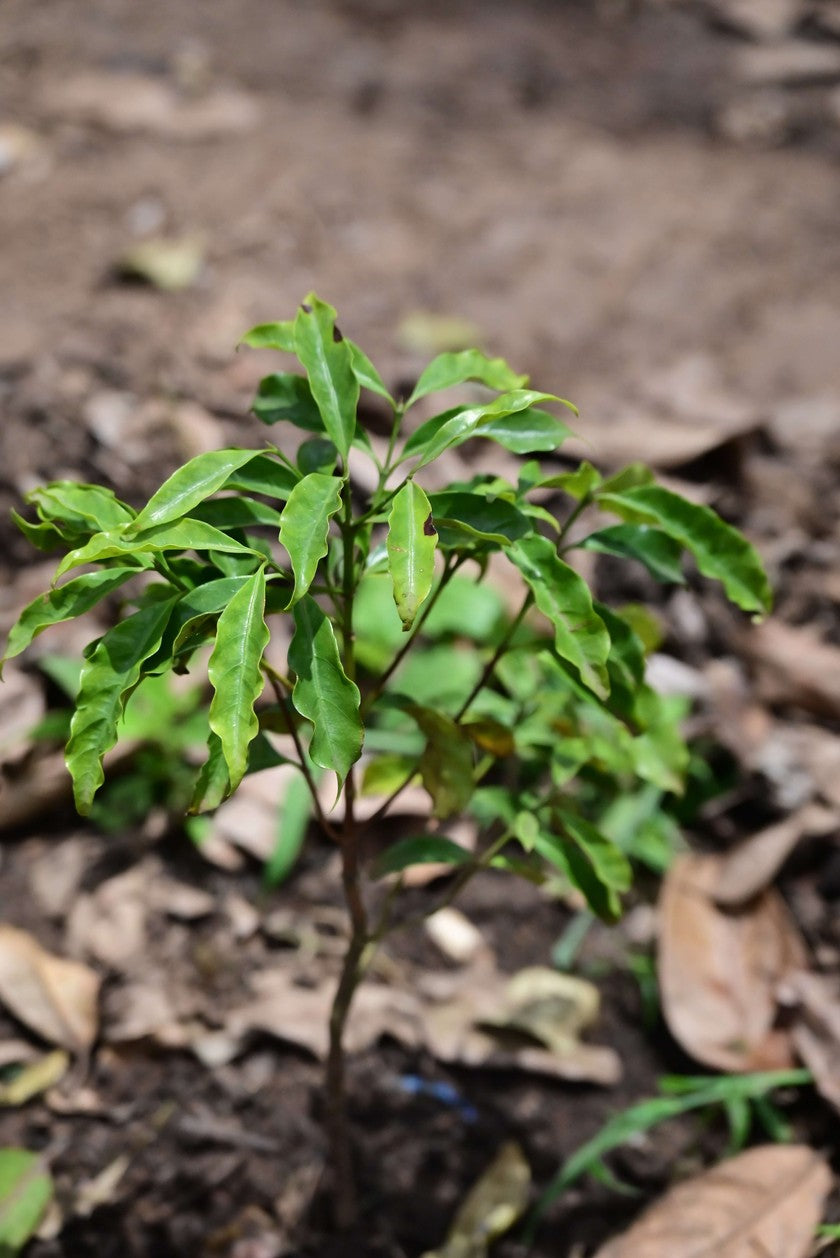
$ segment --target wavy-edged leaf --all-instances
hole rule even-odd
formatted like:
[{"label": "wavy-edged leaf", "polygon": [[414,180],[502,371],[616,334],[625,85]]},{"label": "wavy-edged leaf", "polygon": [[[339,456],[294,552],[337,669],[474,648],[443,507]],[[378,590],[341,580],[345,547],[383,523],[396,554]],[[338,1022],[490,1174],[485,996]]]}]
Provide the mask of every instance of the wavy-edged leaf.
[{"label": "wavy-edged leaf", "polygon": [[269,426],[282,422],[288,422],[304,430],[318,432],[323,430],[323,423],[320,412],[306,377],[293,373],[273,373],[261,380],[251,409],[260,421]]},{"label": "wavy-edged leaf", "polygon": [[285,501],[299,478],[296,472],[269,454],[255,454],[252,460],[234,473],[219,489],[224,490],[233,490],[259,494],[280,500]]},{"label": "wavy-edged leaf", "polygon": [[188,811],[192,815],[215,810],[230,795],[230,780],[221,740],[215,732],[211,731],[207,741],[208,754],[197,775]]},{"label": "wavy-edged leaf", "polygon": [[294,321],[281,321],[258,325],[246,332],[238,344],[255,348],[266,348],[291,353],[295,353]]},{"label": "wavy-edged leaf", "polygon": [[294,488],[282,513],[279,540],[288,553],[295,579],[293,593],[286,607],[292,607],[308,590],[315,576],[319,562],[327,553],[330,521],[341,505],[342,479],[314,472],[303,478]]},{"label": "wavy-edged leaf", "polygon": [[356,414],[360,389],[359,382],[354,371],[349,348],[335,327],[335,310],[311,293],[299,310],[295,322],[295,351],[307,373],[312,394],[320,412],[326,432],[345,461],[356,430]]},{"label": "wavy-edged leaf", "polygon": [[53,1195],[53,1182],[40,1156],[24,1149],[9,1147],[0,1149],[0,1252],[10,1257],[21,1249],[35,1232]]},{"label": "wavy-edged leaf", "polygon": [[603,699],[609,692],[609,681],[606,666],[610,648],[610,639],[605,625],[594,609],[589,589],[582,577],[558,557],[554,546],[548,539],[535,535],[513,543],[505,552],[521,573],[534,595],[537,607],[550,620],[555,632],[555,651],[577,669],[584,684]]},{"label": "wavy-edged leaf", "polygon": [[492,389],[504,392],[522,388],[528,383],[528,377],[514,372],[502,358],[491,359],[475,348],[456,352],[446,352],[439,355],[424,369],[406,404],[406,409],[428,394],[446,389],[468,381],[477,381]]},{"label": "wavy-edged leaf", "polygon": [[230,791],[235,790],[245,773],[248,760],[248,746],[260,731],[253,705],[263,689],[264,680],[261,670],[262,657],[270,635],[264,620],[266,590],[265,571],[261,569],[246,580],[219,616],[216,632],[216,641],[208,666],[208,677],[214,689],[209,715],[209,725],[221,742],[230,780]]},{"label": "wavy-edged leaf", "polygon": [[65,536],[54,524],[45,522],[35,523],[29,522],[14,509],[11,509],[10,516],[16,526],[26,539],[39,550],[46,552],[64,548],[68,542],[74,544],[81,540],[80,535]]},{"label": "wavy-edged leaf", "polygon": [[349,350],[352,369],[360,386],[386,399],[393,405],[394,401],[375,366],[368,357],[355,342],[346,337],[345,342]]},{"label": "wavy-edged leaf", "polygon": [[221,488],[237,470],[255,458],[254,450],[225,449],[198,455],[176,470],[152,496],[130,526],[131,533],[136,534],[187,517],[193,508]]},{"label": "wavy-edged leaf", "polygon": [[335,771],[342,786],[351,766],[362,754],[363,728],[359,714],[360,696],[358,688],[345,674],[331,622],[311,596],[306,596],[294,606],[295,631],[288,653],[288,664],[296,676],[292,699],[295,709],[313,724],[314,730],[309,752],[311,759],[321,767]]},{"label": "wavy-edged leaf", "polygon": [[51,625],[72,619],[87,612],[106,596],[139,572],[138,567],[119,567],[84,574],[71,580],[63,586],[54,588],[39,596],[24,608],[9,634],[5,652],[0,663],[21,653],[38,634]]},{"label": "wavy-edged leaf", "polygon": [[579,548],[625,558],[632,558],[642,563],[656,580],[668,583],[682,584],[686,581],[681,567],[682,545],[659,529],[646,524],[621,524],[608,527],[590,535],[578,543]]},{"label": "wavy-edged leaf", "polygon": [[[523,454],[554,451],[572,434],[572,430],[558,418],[546,411],[532,407],[524,411],[494,419],[481,424],[476,435],[491,439],[514,453]],[[559,398],[566,405],[573,409],[571,403]]]},{"label": "wavy-edged leaf", "polygon": [[433,815],[438,818],[446,818],[463,810],[471,798],[475,785],[473,774],[473,746],[469,735],[450,717],[433,709],[412,703],[406,710],[417,723],[427,740],[419,765],[422,781],[433,802]]},{"label": "wavy-edged leaf", "polygon": [[164,647],[168,648],[171,657],[185,650],[191,650],[203,640],[206,631],[215,625],[216,619],[249,578],[244,575],[219,578],[205,582],[181,597],[175,607],[164,637]]},{"label": "wavy-edged leaf", "polygon": [[767,577],[757,552],[741,533],[726,523],[708,506],[693,503],[659,485],[645,485],[622,492],[599,493],[599,505],[630,523],[654,525],[691,552],[701,573],[722,583],[729,599],[745,611],[761,614],[770,610],[772,595]]},{"label": "wavy-edged leaf", "polygon": [[400,872],[409,867],[420,864],[446,864],[455,867],[466,864],[474,859],[473,854],[445,836],[437,835],[410,836],[395,843],[377,858],[373,871],[373,877],[379,877]]},{"label": "wavy-edged leaf", "polygon": [[393,500],[388,522],[387,551],[394,598],[404,631],[410,630],[420,607],[430,592],[434,575],[434,558],[437,541],[437,531],[433,522],[431,505],[423,489],[412,480],[407,480]]},{"label": "wavy-edged leaf", "polygon": [[136,513],[110,490],[102,486],[61,480],[38,487],[27,494],[26,501],[36,507],[42,519],[61,525],[69,525],[74,533],[91,533],[108,530],[129,522],[134,518]]},{"label": "wavy-edged leaf", "polygon": [[95,794],[104,780],[102,757],[117,741],[117,727],[127,696],[140,680],[144,664],[158,648],[175,603],[173,598],[143,608],[111,629],[97,642],[83,666],[66,752],[66,762],[72,777],[77,810],[84,815],[88,813]]},{"label": "wavy-edged leaf", "polygon": [[456,528],[453,538],[443,538],[444,522],[448,527],[451,522],[462,525],[478,540],[485,540],[501,546],[533,533],[533,527],[528,518],[521,510],[503,498],[456,490],[446,490],[430,496],[429,500],[435,521],[441,533],[441,544],[462,545],[463,539]]},{"label": "wavy-edged leaf", "polygon": [[451,446],[460,445],[471,437],[482,437],[483,424],[525,411],[538,402],[556,402],[560,400],[551,393],[536,393],[531,389],[516,389],[480,406],[465,406],[433,416],[413,432],[403,448],[400,460],[419,457],[416,470],[430,463]]},{"label": "wavy-edged leaf", "polygon": [[202,521],[187,518],[146,530],[139,534],[127,534],[125,528],[95,535],[83,546],[68,553],[57,568],[55,581],[74,567],[117,557],[134,557],[141,561],[144,555],[151,555],[168,550],[183,551],[193,550],[245,555],[261,554],[252,548],[236,541],[225,533]]}]

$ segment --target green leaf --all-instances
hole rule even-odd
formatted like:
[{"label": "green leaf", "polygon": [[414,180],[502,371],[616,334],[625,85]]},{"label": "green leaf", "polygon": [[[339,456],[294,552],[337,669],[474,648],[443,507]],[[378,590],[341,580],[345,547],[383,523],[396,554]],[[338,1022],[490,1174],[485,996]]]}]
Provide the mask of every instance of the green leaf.
[{"label": "green leaf", "polygon": [[348,338],[344,341],[349,350],[352,369],[360,386],[386,399],[393,405],[394,400],[388,391],[378,371],[370,360],[357,344]]},{"label": "green leaf", "polygon": [[295,579],[294,589],[287,606],[292,607],[308,590],[316,574],[319,561],[327,554],[330,521],[341,505],[342,479],[314,472],[303,478],[294,488],[282,513],[279,540],[288,553]]},{"label": "green leaf", "polygon": [[519,389],[527,385],[527,376],[516,375],[502,358],[490,359],[475,348],[458,352],[449,352],[438,355],[424,370],[406,404],[405,410],[429,393],[440,391],[468,381],[478,381],[495,390],[506,391]]},{"label": "green leaf", "polygon": [[273,850],[264,867],[263,882],[268,887],[278,886],[288,877],[297,861],[303,846],[312,813],[312,798],[305,780],[299,772],[292,778],[287,787],[281,804],[277,838]]},{"label": "green leaf", "polygon": [[590,590],[581,577],[558,557],[554,546],[548,539],[535,535],[516,542],[505,552],[519,570],[535,596],[537,606],[550,621],[555,629],[555,649],[558,655],[569,662],[578,670],[585,685],[602,698],[609,693],[609,681],[606,666],[610,648],[610,638],[602,620],[594,610]]},{"label": "green leaf", "polygon": [[[504,545],[530,534],[533,530],[528,518],[514,505],[502,498],[486,496],[482,494],[450,490],[431,495],[429,500],[434,519],[442,535],[444,523],[448,526],[452,523],[466,526],[469,535],[499,545]],[[447,538],[447,544],[456,546],[463,545],[463,536],[459,537],[457,528],[453,536]]]},{"label": "green leaf", "polygon": [[359,714],[360,696],[358,688],[345,674],[331,622],[311,597],[306,596],[294,606],[295,631],[288,653],[288,664],[296,676],[292,699],[296,711],[313,723],[314,731],[309,753],[312,760],[321,767],[335,771],[342,787],[351,766],[361,756],[363,729]]},{"label": "green leaf", "polygon": [[362,795],[388,795],[404,782],[416,770],[416,758],[389,752],[382,755],[366,759],[359,792]]},{"label": "green leaf", "polygon": [[427,742],[418,767],[425,787],[433,801],[433,815],[438,818],[445,818],[462,811],[471,798],[475,785],[473,775],[473,747],[468,734],[447,715],[424,706],[412,704],[407,709],[425,735]]},{"label": "green leaf", "polygon": [[[572,433],[572,429],[548,412],[533,407],[513,415],[494,419],[481,425],[477,435],[492,439],[507,449],[518,454],[525,454],[537,451],[555,451]],[[571,407],[571,403],[563,403]]]},{"label": "green leaf", "polygon": [[606,528],[590,535],[577,544],[583,549],[637,560],[643,564],[655,579],[662,582],[682,584],[686,581],[680,563],[682,551],[681,545],[661,530],[646,524],[622,524]]},{"label": "green leaf", "polygon": [[137,567],[119,567],[85,574],[73,579],[61,587],[54,588],[36,598],[22,611],[17,621],[10,631],[5,653],[0,663],[21,653],[39,633],[51,625],[72,619],[85,613],[110,593],[139,572]]},{"label": "green leaf", "polygon": [[768,580],[758,554],[746,538],[706,506],[693,503],[658,485],[648,485],[618,493],[602,493],[598,495],[598,505],[631,523],[654,525],[692,553],[701,573],[722,583],[729,598],[743,610],[760,614],[770,610],[772,596]]},{"label": "green leaf", "polygon": [[237,470],[255,458],[254,450],[226,449],[198,455],[174,472],[155,493],[134,520],[129,531],[135,535],[144,531],[188,516],[191,509],[221,488]]},{"label": "green leaf", "polygon": [[202,638],[208,626],[214,626],[218,615],[241,589],[249,577],[243,576],[224,577],[208,581],[182,596],[176,605],[165,635],[165,644],[168,638],[171,655],[176,655],[184,649],[192,650]]},{"label": "green leaf", "polygon": [[274,508],[244,495],[239,495],[215,499],[195,505],[191,513],[191,518],[200,520],[224,531],[247,529],[260,526],[279,527],[281,520],[281,513]]},{"label": "green leaf", "polygon": [[418,428],[407,441],[400,458],[400,462],[410,457],[420,456],[415,471],[436,459],[445,449],[462,443],[472,437],[484,435],[482,428],[485,423],[526,411],[538,402],[559,400],[553,395],[526,390],[517,390],[504,394],[488,404],[446,412],[427,421]]},{"label": "green leaf", "polygon": [[323,420],[306,377],[292,373],[274,373],[261,380],[252,407],[253,413],[265,424],[270,426],[280,422],[287,422],[305,430],[318,432],[323,430]]},{"label": "green leaf", "polygon": [[239,343],[254,348],[265,348],[294,353],[295,349],[294,331],[295,327],[294,321],[285,321],[258,325],[248,331],[241,339]]},{"label": "green leaf", "polygon": [[410,630],[420,607],[430,593],[434,575],[434,558],[437,541],[437,532],[432,517],[432,509],[424,490],[412,480],[407,480],[393,500],[388,522],[387,549],[394,598],[404,631]]},{"label": "green leaf", "polygon": [[350,352],[335,326],[335,310],[311,293],[298,312],[295,322],[295,351],[307,373],[312,394],[320,412],[327,433],[345,462],[356,428],[356,415],[360,386],[353,369]]},{"label": "green leaf", "polygon": [[300,477],[293,470],[269,455],[257,453],[248,464],[234,473],[220,488],[224,490],[234,490],[261,494],[265,496],[285,501]]},{"label": "green leaf", "polygon": [[628,465],[601,482],[599,492],[610,493],[622,493],[629,489],[653,484],[655,480],[653,472],[645,463],[636,462]]},{"label": "green leaf", "polygon": [[126,534],[125,528],[95,535],[83,546],[67,554],[58,567],[55,580],[74,567],[117,557],[133,557],[141,560],[146,555],[171,550],[217,551],[223,553],[246,555],[260,554],[251,548],[236,541],[223,532],[204,522],[188,518],[147,530],[140,534]]},{"label": "green leaf", "polygon": [[18,1148],[1,1148],[0,1153],[0,1254],[11,1255],[17,1253],[35,1232],[53,1195],[53,1182],[40,1157],[26,1150]]},{"label": "green leaf", "polygon": [[335,469],[338,453],[333,442],[326,438],[317,436],[303,442],[298,448],[296,460],[298,467],[303,475],[307,475],[313,472],[319,472],[325,475],[332,475]]},{"label": "green leaf", "polygon": [[[12,508],[10,515],[16,526],[31,544],[40,550],[47,552],[62,548],[69,539],[54,524],[41,522],[37,524],[29,522]],[[78,535],[74,535],[72,541],[79,540]]]},{"label": "green leaf", "polygon": [[632,871],[629,861],[620,848],[588,821],[567,809],[558,809],[557,814],[567,833],[584,853],[599,880],[607,887],[619,893],[627,892],[632,884]]},{"label": "green leaf", "polygon": [[171,600],[150,604],[109,630],[95,645],[83,667],[66,753],[67,765],[72,777],[77,810],[84,815],[88,813],[96,792],[104,780],[102,757],[117,741],[117,728],[127,694],[139,683],[144,663],[158,648],[175,601]]},{"label": "green leaf", "polygon": [[397,842],[382,853],[375,863],[372,876],[379,877],[400,872],[411,866],[423,864],[444,864],[454,866],[460,866],[468,863],[474,859],[471,853],[447,837],[438,835],[423,835],[409,837]]},{"label": "green leaf", "polygon": [[211,731],[207,741],[208,754],[198,773],[188,811],[192,815],[215,810],[230,795],[230,779],[221,740],[215,732]]},{"label": "green leaf", "polygon": [[108,530],[129,522],[135,517],[135,511],[118,499],[112,491],[102,486],[66,481],[57,481],[30,491],[26,497],[26,501],[36,506],[41,518],[57,524],[66,524],[76,533],[91,533]]},{"label": "green leaf", "polygon": [[592,494],[602,482],[601,474],[592,464],[584,460],[574,472],[562,473],[542,478],[528,488],[559,488],[579,502]]},{"label": "green leaf", "polygon": [[264,568],[246,580],[219,617],[216,633],[216,643],[208,664],[208,677],[214,689],[209,715],[209,726],[220,738],[230,780],[230,790],[235,791],[246,771],[249,745],[260,729],[253,705],[263,689],[264,681],[261,670],[262,657],[270,635],[264,620],[266,586]]}]

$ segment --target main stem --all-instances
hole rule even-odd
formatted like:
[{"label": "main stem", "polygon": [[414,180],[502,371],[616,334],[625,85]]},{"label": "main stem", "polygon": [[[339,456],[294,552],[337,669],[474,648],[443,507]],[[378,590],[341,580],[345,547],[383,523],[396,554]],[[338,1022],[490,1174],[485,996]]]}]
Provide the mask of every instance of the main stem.
[{"label": "main stem", "polygon": [[[338,835],[342,861],[342,885],[350,923],[350,936],[331,1010],[329,1025],[329,1046],[326,1070],[326,1118],[335,1226],[345,1232],[358,1221],[358,1209],[347,1108],[344,1033],[353,997],[363,975],[365,955],[370,939],[366,910],[361,890],[359,863],[359,834],[355,814],[355,776],[351,767],[344,786],[345,812],[344,824]],[[350,485],[347,479],[344,487],[343,542],[342,631],[345,672],[351,681],[355,681],[353,602],[355,590],[354,552],[354,534]]]}]

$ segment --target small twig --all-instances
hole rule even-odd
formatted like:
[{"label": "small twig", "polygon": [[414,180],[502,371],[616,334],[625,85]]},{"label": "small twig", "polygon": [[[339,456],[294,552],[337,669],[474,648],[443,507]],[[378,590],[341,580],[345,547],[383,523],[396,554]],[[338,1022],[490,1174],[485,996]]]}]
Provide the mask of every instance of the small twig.
[{"label": "small twig", "polygon": [[508,626],[503,636],[474,686],[458,711],[454,719],[456,723],[460,723],[464,715],[480,692],[488,683],[498,663],[509,647],[516,630],[524,618],[533,601],[533,593],[529,590],[517,614]]}]

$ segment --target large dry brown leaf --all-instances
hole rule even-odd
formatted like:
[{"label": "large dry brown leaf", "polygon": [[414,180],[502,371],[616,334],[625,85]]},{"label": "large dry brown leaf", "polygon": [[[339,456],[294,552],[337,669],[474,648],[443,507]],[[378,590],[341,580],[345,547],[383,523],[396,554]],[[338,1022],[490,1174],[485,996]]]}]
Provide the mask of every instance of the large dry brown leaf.
[{"label": "large dry brown leaf", "polygon": [[98,1031],[98,1000],[100,981],[96,973],[85,965],[49,953],[28,933],[8,925],[0,925],[0,1000],[23,1023],[49,1042],[77,1052],[85,1052],[91,1048]]},{"label": "large dry brown leaf", "polygon": [[594,1258],[804,1258],[810,1252],[815,1228],[821,1221],[824,1202],[831,1185],[831,1175],[825,1161],[809,1147],[774,1145],[755,1148],[673,1188],[621,1236],[601,1247]]},{"label": "large dry brown leaf", "polygon": [[741,904],[752,898],[773,882],[781,866],[803,837],[809,835],[830,833],[836,831],[840,822],[837,812],[815,805],[808,805],[781,821],[749,837],[721,860],[718,881],[714,894],[717,903],[724,906]]},{"label": "large dry brown leaf", "polygon": [[840,989],[825,976],[804,971],[791,975],[785,987],[797,1002],[798,1011],[792,1034],[795,1047],[803,1062],[812,1071],[818,1092],[840,1112]]},{"label": "large dry brown leaf", "polygon": [[774,1027],[778,1007],[777,990],[787,975],[806,966],[804,945],[781,897],[772,888],[737,910],[723,910],[713,900],[720,883],[721,857],[685,855],[676,860],[664,879],[660,903],[659,977],[664,1016],[673,1035],[686,1051],[706,1065],[730,1072],[785,1068],[793,1064],[790,1036]]},{"label": "large dry brown leaf", "polygon": [[769,700],[788,702],[823,716],[836,717],[840,712],[840,648],[824,641],[811,628],[793,627],[776,620],[769,620],[753,629],[746,640],[750,654],[762,667],[760,678],[762,695]]}]

